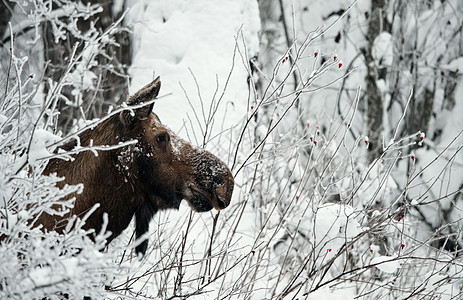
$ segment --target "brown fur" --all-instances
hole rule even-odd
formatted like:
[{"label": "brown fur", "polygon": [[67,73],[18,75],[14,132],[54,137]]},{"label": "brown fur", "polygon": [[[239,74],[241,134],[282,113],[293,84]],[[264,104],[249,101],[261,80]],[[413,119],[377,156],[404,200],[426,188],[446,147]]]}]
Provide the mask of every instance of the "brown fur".
[{"label": "brown fur", "polygon": [[[152,104],[132,111],[125,110],[119,115],[114,115],[94,128],[84,132],[79,136],[81,146],[89,146],[92,140],[93,146],[114,145],[136,139],[137,144],[108,151],[98,151],[98,157],[91,151],[81,152],[73,156],[73,161],[52,158],[44,171],[45,175],[53,173],[65,178],[61,185],[84,183],[83,193],[74,195],[76,199],[74,207],[67,216],[49,215],[44,213],[38,217],[36,225],[41,224],[47,230],[63,231],[68,219],[72,215],[82,216],[98,202],[100,207],[86,220],[85,229],[94,229],[97,233],[101,230],[104,212],[108,214],[108,230],[112,233],[108,242],[119,235],[129,224],[134,214],[136,222],[136,236],[140,237],[147,232],[150,220],[159,209],[178,208],[183,198],[197,211],[207,211],[213,208],[223,210],[230,202],[234,184],[232,174],[225,164],[209,152],[195,147],[181,139],[162,125],[158,117],[151,112]],[[160,82],[159,77],[129,98],[128,105],[136,105],[156,98],[160,88]],[[145,253],[147,245],[146,239],[136,249],[137,253]],[[74,149],[76,141],[61,147],[67,150]]]}]

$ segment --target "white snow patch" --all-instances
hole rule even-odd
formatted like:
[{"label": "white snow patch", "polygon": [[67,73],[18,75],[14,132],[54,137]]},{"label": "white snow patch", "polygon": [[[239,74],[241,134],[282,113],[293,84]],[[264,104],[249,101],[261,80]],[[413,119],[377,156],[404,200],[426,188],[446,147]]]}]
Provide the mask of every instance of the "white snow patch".
[{"label": "white snow patch", "polygon": [[375,266],[382,271],[388,273],[394,273],[400,266],[399,260],[397,260],[397,256],[395,255],[391,255],[393,256],[381,256],[374,258],[371,260],[371,264],[379,264]]},{"label": "white snow patch", "polygon": [[316,214],[315,225],[315,236],[317,244],[323,247],[326,243],[326,248],[334,250],[338,249],[346,240],[354,237],[361,232],[360,225],[356,219],[357,215],[358,215],[351,206],[339,204],[327,203],[329,204],[322,205],[318,210]]},{"label": "white snow patch", "polygon": [[463,73],[463,57],[459,57],[459,58],[452,60],[449,64],[445,65],[442,66],[442,68],[447,70],[459,73]]},{"label": "white snow patch", "polygon": [[6,122],[8,118],[5,116],[0,114],[0,127]]},{"label": "white snow patch", "polygon": [[30,161],[28,162],[33,163],[40,159],[53,155],[47,150],[47,146],[57,141],[61,138],[48,131],[44,129],[37,129],[33,134],[28,156]]},{"label": "white snow patch", "polygon": [[384,79],[380,79],[376,81],[377,88],[384,94],[387,93],[388,89],[387,90],[387,85]]},{"label": "white snow patch", "polygon": [[355,299],[356,294],[354,289],[352,288],[342,288],[335,290],[326,287],[318,290],[309,294],[307,298],[309,300],[318,300],[322,299],[337,300],[346,300]]},{"label": "white snow patch", "polygon": [[374,44],[372,48],[372,55],[375,61],[379,65],[384,65],[388,66],[392,65],[393,59],[393,50],[392,45],[393,47],[392,41],[391,34],[387,32],[381,32],[375,39]]}]

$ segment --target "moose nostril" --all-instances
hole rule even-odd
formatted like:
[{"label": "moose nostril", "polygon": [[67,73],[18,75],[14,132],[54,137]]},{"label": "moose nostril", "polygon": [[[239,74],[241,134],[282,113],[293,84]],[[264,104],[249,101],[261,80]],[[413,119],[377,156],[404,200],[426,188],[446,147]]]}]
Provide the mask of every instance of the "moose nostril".
[{"label": "moose nostril", "polygon": [[224,201],[218,196],[217,195],[217,200],[219,208],[222,209],[226,208],[229,205]]}]

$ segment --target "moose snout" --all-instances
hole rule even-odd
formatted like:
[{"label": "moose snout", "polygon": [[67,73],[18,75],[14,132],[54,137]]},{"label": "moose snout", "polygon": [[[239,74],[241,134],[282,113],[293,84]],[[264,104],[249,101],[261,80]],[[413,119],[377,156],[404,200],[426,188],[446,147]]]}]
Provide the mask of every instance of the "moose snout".
[{"label": "moose snout", "polygon": [[201,149],[191,147],[184,147],[190,152],[187,157],[191,158],[190,166],[192,166],[191,179],[185,194],[185,198],[196,211],[208,211],[212,209],[221,210],[226,208],[230,204],[234,187],[234,179],[230,170],[224,162],[209,152]]}]

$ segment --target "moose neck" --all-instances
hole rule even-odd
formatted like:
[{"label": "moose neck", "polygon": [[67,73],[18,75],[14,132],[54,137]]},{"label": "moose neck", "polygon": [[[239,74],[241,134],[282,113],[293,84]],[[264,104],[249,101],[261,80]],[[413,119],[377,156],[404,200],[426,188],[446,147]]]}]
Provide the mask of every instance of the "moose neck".
[{"label": "moose neck", "polygon": [[[55,225],[59,223],[65,226],[67,222],[60,222],[72,215],[82,217],[92,208],[95,203],[99,203],[99,208],[87,219],[85,229],[94,228],[97,234],[101,226],[103,214],[107,213],[109,217],[108,230],[112,232],[113,237],[117,236],[128,226],[133,215],[143,201],[142,197],[139,192],[135,190],[130,180],[125,176],[121,176],[121,172],[128,171],[120,169],[125,167],[120,165],[120,155],[124,152],[124,148],[114,150],[98,151],[96,156],[92,151],[80,152],[73,157],[73,161],[66,161],[58,159],[52,159],[43,174],[55,173],[61,177],[66,177],[65,182],[72,185],[82,183],[84,188],[82,193],[73,195],[76,199],[74,207],[70,213],[63,217],[53,216],[54,221],[44,225],[47,229],[61,231]],[[125,130],[115,116],[98,125],[95,129],[85,131],[79,136],[80,142],[83,147],[93,144],[94,146],[117,145],[120,141],[115,133]],[[69,150],[75,146],[75,142],[62,147]]]}]

